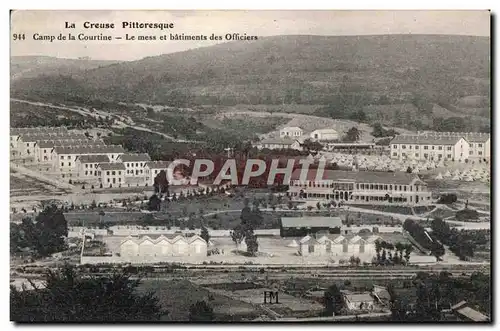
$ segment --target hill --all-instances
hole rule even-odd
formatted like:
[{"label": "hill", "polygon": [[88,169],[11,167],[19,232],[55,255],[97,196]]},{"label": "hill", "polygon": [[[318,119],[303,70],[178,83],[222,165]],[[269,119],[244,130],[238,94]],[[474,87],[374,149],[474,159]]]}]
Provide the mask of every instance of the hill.
[{"label": "hill", "polygon": [[365,120],[357,117],[359,111],[370,111],[370,106],[413,104],[419,109],[427,109],[432,113],[433,103],[460,116],[467,115],[469,106],[475,115],[489,115],[490,65],[490,37],[434,35],[380,35],[376,36],[281,36],[260,38],[256,41],[227,43],[95,68],[51,77],[42,76],[14,81],[11,95],[20,98],[68,101],[68,93],[83,101],[96,99],[125,102],[140,102],[175,106],[200,105],[215,105],[232,106],[237,104],[258,105],[275,105],[290,104],[319,106],[316,115],[341,118],[351,117],[355,120]]},{"label": "hill", "polygon": [[11,79],[13,81],[25,78],[34,78],[43,75],[50,75],[54,74],[59,75],[71,75],[83,70],[87,70],[109,65],[119,61],[104,61],[80,59],[66,59],[44,56],[12,56],[10,61]]}]

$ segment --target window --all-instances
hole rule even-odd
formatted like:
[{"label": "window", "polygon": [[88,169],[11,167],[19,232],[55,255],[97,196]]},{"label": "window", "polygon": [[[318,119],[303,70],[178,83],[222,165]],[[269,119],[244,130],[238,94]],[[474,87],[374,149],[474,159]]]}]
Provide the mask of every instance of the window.
[{"label": "window", "polygon": [[481,148],[482,148],[482,144],[478,144],[478,147]]},{"label": "window", "polygon": [[402,149],[406,149],[406,145],[402,145]]},{"label": "window", "polygon": [[428,146],[424,146],[424,150],[428,150]]},{"label": "window", "polygon": [[121,171],[118,171],[118,175],[121,175]]},{"label": "window", "polygon": [[111,155],[111,158],[114,159],[114,155]]},{"label": "window", "polygon": [[61,166],[64,166],[64,162],[61,162]]},{"label": "window", "polygon": [[403,189],[406,193],[407,189],[407,186],[405,185],[404,184]]},{"label": "window", "polygon": [[405,157],[406,157],[406,153],[402,153],[402,156]]},{"label": "window", "polygon": [[69,161],[68,166],[71,166],[71,162],[70,163]]},{"label": "window", "polygon": [[88,168],[88,164],[85,164],[85,168]]},{"label": "window", "polygon": [[29,147],[29,143],[27,143],[26,146]]},{"label": "window", "polygon": [[108,184],[110,181],[110,179],[108,177],[107,180]]},{"label": "window", "polygon": [[115,171],[112,171],[112,174],[113,176],[117,174],[116,173]]},{"label": "window", "polygon": [[61,160],[64,160],[64,156],[62,154],[60,157]]},{"label": "window", "polygon": [[431,149],[434,150],[435,148],[435,146],[431,146]]},{"label": "window", "polygon": [[410,144],[409,147],[410,151],[412,148],[412,146]]},{"label": "window", "polygon": [[48,153],[46,152],[48,151],[44,149],[44,154]]},{"label": "window", "polygon": [[134,167],[134,163],[131,163],[131,167]]},{"label": "window", "polygon": [[415,149],[418,150],[419,148],[418,144],[416,147],[415,145]]},{"label": "window", "polygon": [[[110,175],[110,171],[106,171],[106,175],[109,176]],[[109,179],[108,180],[109,182]]]},{"label": "window", "polygon": [[417,157],[419,157],[419,153],[415,153],[415,157],[419,158]]},{"label": "window", "polygon": [[391,146],[395,149],[397,149],[397,146],[399,146],[395,144]]},{"label": "window", "polygon": [[478,151],[478,155],[482,155],[482,151]]},{"label": "window", "polygon": [[134,165],[137,167],[139,167],[139,164],[137,163]]},{"label": "window", "polygon": [[121,182],[121,178],[118,178],[118,181]]},{"label": "window", "polygon": [[424,153],[424,158],[428,159],[426,158],[428,158],[428,154],[426,153]]},{"label": "window", "polygon": [[472,155],[473,153],[473,151],[471,149],[469,152],[469,155]]},{"label": "window", "polygon": [[442,150],[443,149],[441,145],[440,147],[439,145],[438,150]]},{"label": "window", "polygon": [[143,174],[143,170],[141,168],[140,173]]},{"label": "window", "polygon": [[447,157],[449,159],[453,158],[452,157],[452,154],[448,154]]},{"label": "window", "polygon": [[452,149],[451,145],[450,147],[449,145],[447,148],[448,151],[451,151]]},{"label": "window", "polygon": [[88,171],[85,171],[85,175],[88,175]]}]

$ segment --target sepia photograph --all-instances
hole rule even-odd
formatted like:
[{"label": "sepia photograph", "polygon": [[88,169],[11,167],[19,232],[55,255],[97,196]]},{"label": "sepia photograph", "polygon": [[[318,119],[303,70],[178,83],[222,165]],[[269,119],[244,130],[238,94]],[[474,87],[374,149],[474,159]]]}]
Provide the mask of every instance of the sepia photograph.
[{"label": "sepia photograph", "polygon": [[121,323],[144,322],[169,323],[380,323],[491,324],[493,320],[492,248],[491,131],[491,10],[10,10],[10,181],[10,321],[14,323]]}]

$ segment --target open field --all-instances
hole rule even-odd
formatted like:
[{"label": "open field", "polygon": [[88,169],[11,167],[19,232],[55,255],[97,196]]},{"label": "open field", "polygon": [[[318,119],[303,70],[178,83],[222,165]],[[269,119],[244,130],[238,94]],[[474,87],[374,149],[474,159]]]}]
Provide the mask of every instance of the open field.
[{"label": "open field", "polygon": [[154,291],[155,295],[158,299],[163,309],[169,311],[168,315],[162,318],[163,321],[189,321],[189,310],[190,306],[198,301],[205,301],[213,307],[217,321],[234,321],[251,320],[263,314],[257,307],[251,304],[214,293],[193,284],[187,280],[154,280],[148,279],[142,281],[139,291]]},{"label": "open field", "polygon": [[62,194],[65,192],[62,190],[57,188],[49,183],[45,183],[39,180],[32,178],[11,170],[10,175],[10,195],[11,197],[27,195],[36,195],[45,194],[49,195],[58,194]]}]

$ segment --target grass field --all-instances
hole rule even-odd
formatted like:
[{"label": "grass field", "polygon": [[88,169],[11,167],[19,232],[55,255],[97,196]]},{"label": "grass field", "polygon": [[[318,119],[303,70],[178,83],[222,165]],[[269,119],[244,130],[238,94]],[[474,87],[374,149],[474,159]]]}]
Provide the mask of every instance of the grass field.
[{"label": "grass field", "polygon": [[190,306],[198,301],[205,301],[213,308],[217,321],[241,321],[254,319],[264,313],[259,311],[254,305],[213,293],[186,280],[159,280],[143,280],[139,290],[142,291],[153,291],[158,299],[163,309],[170,312],[161,319],[164,321],[189,321],[189,310]]}]

